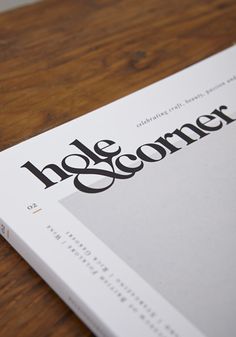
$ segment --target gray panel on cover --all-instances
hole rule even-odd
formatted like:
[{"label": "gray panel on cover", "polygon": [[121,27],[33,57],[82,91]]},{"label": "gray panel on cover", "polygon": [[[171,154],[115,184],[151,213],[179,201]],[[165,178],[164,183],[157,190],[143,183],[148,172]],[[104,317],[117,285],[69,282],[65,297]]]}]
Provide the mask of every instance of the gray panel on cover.
[{"label": "gray panel on cover", "polygon": [[234,124],[227,127],[198,141],[155,163],[145,163],[144,169],[128,180],[116,181],[112,188],[102,193],[92,194],[77,192],[62,200],[62,204],[136,271],[171,303],[197,326],[210,337],[236,336],[236,326],[235,321],[236,309],[236,204],[236,172],[235,168],[236,158],[236,152],[235,148],[236,136]]}]

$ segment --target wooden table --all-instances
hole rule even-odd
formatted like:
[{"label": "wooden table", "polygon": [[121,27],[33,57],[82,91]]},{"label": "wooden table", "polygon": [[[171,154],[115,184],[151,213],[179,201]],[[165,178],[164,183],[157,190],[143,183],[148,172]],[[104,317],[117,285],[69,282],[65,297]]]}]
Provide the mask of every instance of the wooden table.
[{"label": "wooden table", "polygon": [[[36,4],[0,14],[0,151],[8,147],[103,105],[163,78],[231,45],[236,41],[236,0],[206,0],[141,0],[46,0]],[[52,337],[93,336],[83,324],[7,243],[0,237],[0,337]]]}]

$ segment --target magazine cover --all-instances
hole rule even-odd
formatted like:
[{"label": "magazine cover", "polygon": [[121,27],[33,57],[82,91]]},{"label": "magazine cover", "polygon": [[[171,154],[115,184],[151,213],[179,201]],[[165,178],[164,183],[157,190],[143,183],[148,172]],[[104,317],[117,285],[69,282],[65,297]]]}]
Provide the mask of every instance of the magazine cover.
[{"label": "magazine cover", "polygon": [[219,337],[236,335],[235,313],[236,301],[235,285],[236,281],[236,204],[236,46],[228,49],[165,79],[79,118],[1,152],[0,181],[1,186],[0,219],[1,233],[68,305],[99,336]]}]

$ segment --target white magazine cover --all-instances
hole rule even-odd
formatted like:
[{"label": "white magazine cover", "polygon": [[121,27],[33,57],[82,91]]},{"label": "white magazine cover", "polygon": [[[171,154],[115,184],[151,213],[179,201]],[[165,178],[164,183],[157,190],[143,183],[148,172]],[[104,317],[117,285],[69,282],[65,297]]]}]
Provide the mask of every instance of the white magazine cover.
[{"label": "white magazine cover", "polygon": [[1,233],[68,305],[98,336],[161,337],[236,337],[236,258],[236,45],[178,73],[72,121],[19,144],[0,153],[0,218]]}]

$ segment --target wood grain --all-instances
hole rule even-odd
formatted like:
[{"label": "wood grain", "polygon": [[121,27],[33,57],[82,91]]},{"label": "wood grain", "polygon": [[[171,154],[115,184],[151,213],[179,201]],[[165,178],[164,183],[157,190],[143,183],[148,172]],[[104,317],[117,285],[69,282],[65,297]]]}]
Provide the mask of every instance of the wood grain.
[{"label": "wood grain", "polygon": [[[119,0],[46,0],[33,5],[0,14],[0,151],[8,147],[103,105],[165,77],[233,44],[236,40],[236,0],[203,0],[168,0]],[[93,336],[83,324],[15,252],[4,240],[0,237],[0,337],[52,337]]]}]

